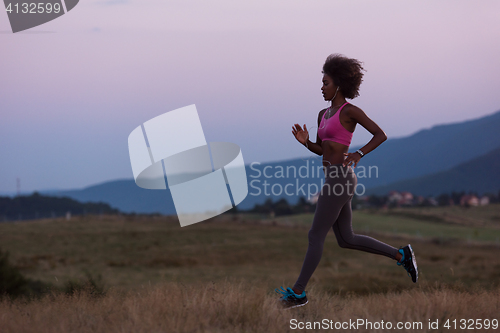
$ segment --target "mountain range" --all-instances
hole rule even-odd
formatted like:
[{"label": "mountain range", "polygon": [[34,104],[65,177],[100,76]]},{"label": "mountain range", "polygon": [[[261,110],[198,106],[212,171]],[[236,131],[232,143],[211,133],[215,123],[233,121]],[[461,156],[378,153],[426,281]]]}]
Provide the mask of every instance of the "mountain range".
[{"label": "mountain range", "polygon": [[496,194],[500,193],[500,147],[481,156],[460,164],[450,169],[428,175],[392,183],[389,185],[377,187],[367,190],[367,194],[374,194],[383,195],[392,190],[403,191],[407,191],[417,195],[430,196],[445,193],[468,191],[474,191],[482,194],[487,193],[492,193]]},{"label": "mountain range", "polygon": [[[476,119],[457,123],[438,125],[403,138],[389,139],[375,150],[363,157],[355,170],[358,177],[358,184],[362,184],[366,189],[365,194],[384,194],[393,189],[407,190],[422,195],[437,195],[455,190],[497,193],[500,188],[500,178],[498,174],[500,163],[500,110],[490,115]],[[312,154],[308,157],[268,163],[253,163],[246,166],[249,194],[237,208],[248,209],[271,198],[275,201],[285,197],[292,205],[301,197],[307,197],[317,191],[323,180],[323,173],[318,171],[321,167],[321,157]],[[57,196],[67,196],[82,202],[93,201],[102,201],[125,212],[176,214],[175,209],[169,190],[146,190],[138,187],[132,179],[111,181],[77,190],[52,192],[40,192]],[[354,151],[361,147],[352,147],[349,151]]]}]

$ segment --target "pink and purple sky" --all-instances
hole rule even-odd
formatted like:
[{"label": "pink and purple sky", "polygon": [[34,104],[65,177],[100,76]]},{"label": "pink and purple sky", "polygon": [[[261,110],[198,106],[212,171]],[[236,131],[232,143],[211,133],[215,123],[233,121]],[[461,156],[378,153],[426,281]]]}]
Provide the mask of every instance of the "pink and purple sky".
[{"label": "pink and purple sky", "polygon": [[[160,114],[195,103],[208,141],[228,141],[240,145],[246,163],[275,161],[312,155],[290,134],[293,123],[307,124],[313,139],[316,135],[315,123],[318,111],[328,105],[321,97],[321,67],[329,53],[339,53],[362,60],[367,71],[360,92],[361,96],[352,101],[381,126],[390,138],[406,136],[437,124],[452,123],[480,117],[500,110],[500,1],[399,1],[269,0],[265,1],[199,0],[103,1],[83,0],[70,12],[55,20],[21,33],[12,34],[6,12],[0,9],[0,193],[16,192],[16,177],[21,178],[21,190],[25,192],[48,189],[75,189],[115,179],[132,178],[127,142],[128,134],[140,124]],[[371,137],[367,131],[359,127],[354,136],[352,146],[365,144]]]}]

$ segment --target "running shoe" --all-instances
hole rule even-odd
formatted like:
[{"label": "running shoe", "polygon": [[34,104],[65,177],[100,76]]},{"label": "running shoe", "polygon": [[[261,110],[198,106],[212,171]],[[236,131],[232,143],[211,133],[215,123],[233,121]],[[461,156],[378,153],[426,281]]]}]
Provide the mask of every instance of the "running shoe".
[{"label": "running shoe", "polygon": [[279,301],[283,308],[288,309],[302,306],[308,303],[308,302],[305,291],[300,295],[295,294],[295,293],[291,288],[287,288],[286,291],[281,285],[280,289],[275,289],[276,292],[281,294],[283,295],[279,300]]},{"label": "running shoe", "polygon": [[412,248],[410,244],[407,244],[409,245],[400,248],[399,251],[403,256],[400,262],[396,264],[404,267],[408,274],[412,279],[412,280],[415,284],[418,280],[418,274],[417,265],[414,253]]}]

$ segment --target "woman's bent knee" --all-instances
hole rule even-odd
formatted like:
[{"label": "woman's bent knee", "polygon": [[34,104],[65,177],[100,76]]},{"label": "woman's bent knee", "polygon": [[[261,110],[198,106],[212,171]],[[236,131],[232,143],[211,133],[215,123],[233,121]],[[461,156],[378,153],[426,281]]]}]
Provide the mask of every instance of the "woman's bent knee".
[{"label": "woman's bent knee", "polygon": [[337,239],[339,240],[337,240],[339,247],[344,248],[350,248],[351,246],[346,242],[342,240]]},{"label": "woman's bent knee", "polygon": [[322,248],[325,240],[325,237],[319,233],[312,230],[310,230],[308,234],[309,245],[312,246]]}]

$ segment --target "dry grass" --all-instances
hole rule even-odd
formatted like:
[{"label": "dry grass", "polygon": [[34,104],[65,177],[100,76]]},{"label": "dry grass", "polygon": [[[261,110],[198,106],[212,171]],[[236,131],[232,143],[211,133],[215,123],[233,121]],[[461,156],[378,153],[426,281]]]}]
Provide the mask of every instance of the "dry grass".
[{"label": "dry grass", "polygon": [[[331,232],[327,238],[322,259],[307,288],[310,303],[304,307],[287,311],[278,310],[274,288],[293,284],[299,273],[307,247],[307,234],[312,214],[265,221],[245,216],[238,217],[224,216],[181,229],[175,219],[136,217],[75,218],[68,222],[60,219],[0,224],[0,243],[3,249],[11,252],[10,261],[27,277],[41,280],[61,289],[68,281],[83,281],[88,274],[101,278],[108,292],[102,297],[84,293],[68,296],[57,292],[29,302],[20,299],[0,301],[0,332],[277,332],[298,331],[290,329],[290,319],[313,322],[325,319],[336,321],[363,319],[375,322],[422,321],[424,328],[413,332],[431,332],[427,328],[428,320],[465,319],[500,319],[500,262],[497,244],[481,234],[498,232],[497,227],[477,226],[455,226],[438,222],[433,225],[419,216],[396,217],[358,212],[354,223],[371,224],[371,235],[393,246],[411,243],[416,252],[420,274],[419,284],[413,284],[404,270],[385,257],[339,248]],[[488,208],[488,216],[500,215],[498,206]],[[477,230],[480,235],[470,242],[466,233]],[[437,332],[453,331],[440,328]]]},{"label": "dry grass", "polygon": [[471,207],[456,206],[434,207],[418,207],[396,208],[388,210],[384,212],[379,212],[387,215],[404,216],[441,223],[473,227],[485,227],[498,230],[500,227],[500,204],[496,203],[485,206]]},{"label": "dry grass", "polygon": [[[85,294],[70,296],[54,295],[24,304],[19,301],[12,303],[6,301],[0,302],[0,327],[2,332],[28,333],[115,332],[292,332],[291,319],[309,323],[326,319],[338,322],[361,319],[373,322],[390,321],[394,326],[398,322],[422,322],[422,329],[403,330],[407,332],[450,332],[442,327],[446,319],[487,319],[499,318],[500,308],[500,290],[488,291],[468,291],[436,287],[427,291],[416,289],[400,293],[374,294],[363,296],[341,296],[318,292],[313,289],[309,291],[310,303],[303,307],[284,311],[277,306],[277,297],[266,290],[248,284],[227,281],[219,283],[200,284],[188,286],[178,283],[163,284],[133,292],[121,293],[112,291],[102,298],[95,298]],[[428,329],[428,320],[439,320],[441,329],[437,331]],[[355,330],[341,330],[347,332],[371,332],[364,325]],[[376,330],[382,332],[392,330]]]}]

